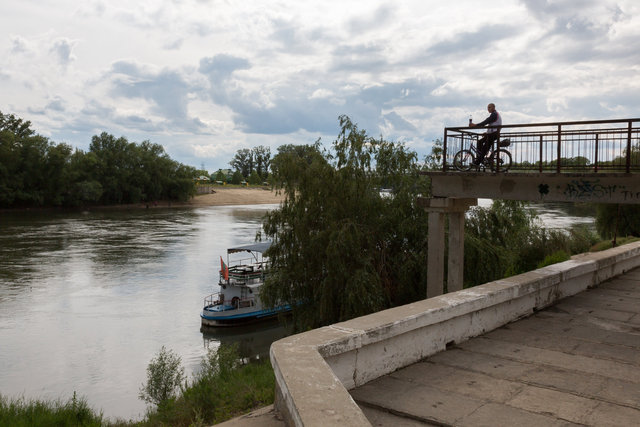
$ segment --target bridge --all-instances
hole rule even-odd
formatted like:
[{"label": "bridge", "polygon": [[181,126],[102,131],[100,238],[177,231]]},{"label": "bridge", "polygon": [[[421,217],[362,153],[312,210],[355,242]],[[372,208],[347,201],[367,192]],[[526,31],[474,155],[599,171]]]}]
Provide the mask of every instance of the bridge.
[{"label": "bridge", "polygon": [[[579,255],[568,261],[467,289],[462,289],[465,211],[480,198],[545,201],[592,201],[606,203],[639,203],[640,185],[635,174],[640,170],[640,119],[510,125],[501,126],[501,139],[508,138],[512,164],[507,172],[497,163],[494,171],[459,172],[451,167],[456,153],[476,143],[480,134],[473,128],[445,128],[442,170],[425,173],[431,178],[432,196],[418,201],[429,213],[427,299],[289,337],[272,344],[271,359],[276,377],[276,409],[283,417],[273,425],[319,426],[416,425],[490,425],[501,424],[544,425],[635,425],[640,417],[640,340],[640,242],[599,252]],[[448,225],[449,250],[445,259],[445,221]],[[443,267],[446,258],[449,266],[445,294]]]},{"label": "bridge", "polygon": [[640,199],[640,181],[630,179],[634,174],[640,172],[640,119],[608,120],[502,125],[500,140],[510,140],[507,149],[513,163],[507,172],[501,172],[501,163],[496,163],[496,172],[481,171],[460,173],[453,167],[455,154],[476,145],[483,131],[476,128],[447,127],[444,132],[442,166],[440,171],[427,172],[432,182],[432,197],[473,198],[489,198],[513,200],[615,203],[638,203]]},{"label": "bridge", "polygon": [[[439,296],[444,290],[445,224],[449,224],[448,253],[445,259],[448,265],[446,285],[449,292],[463,289],[464,224],[465,212],[469,207],[477,204],[477,198],[533,201],[619,203],[640,203],[640,180],[634,177],[640,170],[640,119],[607,120],[505,125],[500,127],[500,141],[509,140],[508,163],[495,162],[494,172],[479,170],[472,172],[455,171],[452,166],[457,153],[475,147],[483,131],[475,128],[463,127],[446,128],[444,132],[442,170],[424,173],[431,179],[431,197],[417,201],[429,212],[428,272],[427,297]],[[498,151],[497,142],[493,146],[494,153]]]}]

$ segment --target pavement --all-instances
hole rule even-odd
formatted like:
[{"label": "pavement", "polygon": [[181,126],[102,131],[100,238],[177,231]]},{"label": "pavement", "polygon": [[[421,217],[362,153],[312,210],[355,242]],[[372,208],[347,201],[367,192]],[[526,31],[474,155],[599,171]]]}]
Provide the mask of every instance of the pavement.
[{"label": "pavement", "polygon": [[559,304],[448,349],[425,360],[382,377],[349,392],[374,426],[416,426],[423,425],[468,426],[568,426],[572,425],[617,426],[640,426],[640,270],[636,269],[575,296],[562,300]]},{"label": "pavement", "polygon": [[252,411],[252,412],[216,425],[216,427],[281,427],[285,426],[285,423],[275,410],[273,405],[269,405],[269,406]]},{"label": "pavement", "polygon": [[[582,425],[605,426],[640,426],[640,269],[636,269],[527,317],[450,348],[445,351],[354,389],[350,393],[372,425],[400,427],[433,425],[446,426],[561,426]],[[271,406],[218,425],[225,427],[282,427],[284,423]]]}]

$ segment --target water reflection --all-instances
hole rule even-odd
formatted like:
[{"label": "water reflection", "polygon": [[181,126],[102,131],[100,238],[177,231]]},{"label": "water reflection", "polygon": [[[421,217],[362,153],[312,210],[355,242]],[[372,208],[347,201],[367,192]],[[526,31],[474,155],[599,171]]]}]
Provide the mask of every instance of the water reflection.
[{"label": "water reflection", "polygon": [[260,359],[269,357],[269,350],[271,343],[288,335],[292,332],[292,328],[287,326],[286,319],[282,322],[277,319],[271,319],[263,322],[240,326],[223,328],[201,328],[205,348],[207,349],[221,345],[235,345],[241,357],[247,359]]}]

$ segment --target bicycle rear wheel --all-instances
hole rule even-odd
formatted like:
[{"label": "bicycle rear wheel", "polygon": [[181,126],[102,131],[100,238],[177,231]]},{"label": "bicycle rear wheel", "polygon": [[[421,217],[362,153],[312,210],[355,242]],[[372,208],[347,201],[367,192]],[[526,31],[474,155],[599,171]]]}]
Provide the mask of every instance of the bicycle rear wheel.
[{"label": "bicycle rear wheel", "polygon": [[511,153],[504,149],[499,149],[493,153],[490,159],[490,166],[492,173],[497,171],[502,172],[507,172],[510,168],[512,164],[512,160]]},{"label": "bicycle rear wheel", "polygon": [[475,158],[473,154],[470,150],[462,150],[455,154],[453,161],[453,164],[456,169],[460,171],[468,171],[472,168]]}]

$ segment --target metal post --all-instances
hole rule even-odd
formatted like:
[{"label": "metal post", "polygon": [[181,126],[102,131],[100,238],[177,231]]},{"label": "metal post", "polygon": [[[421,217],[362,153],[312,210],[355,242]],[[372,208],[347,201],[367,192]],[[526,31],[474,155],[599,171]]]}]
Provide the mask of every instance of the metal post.
[{"label": "metal post", "polygon": [[561,166],[560,164],[561,160],[561,125],[558,125],[557,138],[557,163],[556,172],[560,174]]},{"label": "metal post", "polygon": [[632,123],[630,120],[628,123],[627,150],[626,161],[626,173],[630,173],[631,158],[632,152],[631,148],[632,132]]},{"label": "metal post", "polygon": [[542,173],[543,171],[543,135],[540,135],[540,139],[539,156],[539,172]]},{"label": "metal post", "polygon": [[443,172],[446,172],[447,170],[447,128],[445,128],[444,132],[443,151]]},{"label": "metal post", "polygon": [[597,132],[595,135],[595,151],[594,168],[594,172],[598,173],[598,163],[599,139],[599,135]]}]

